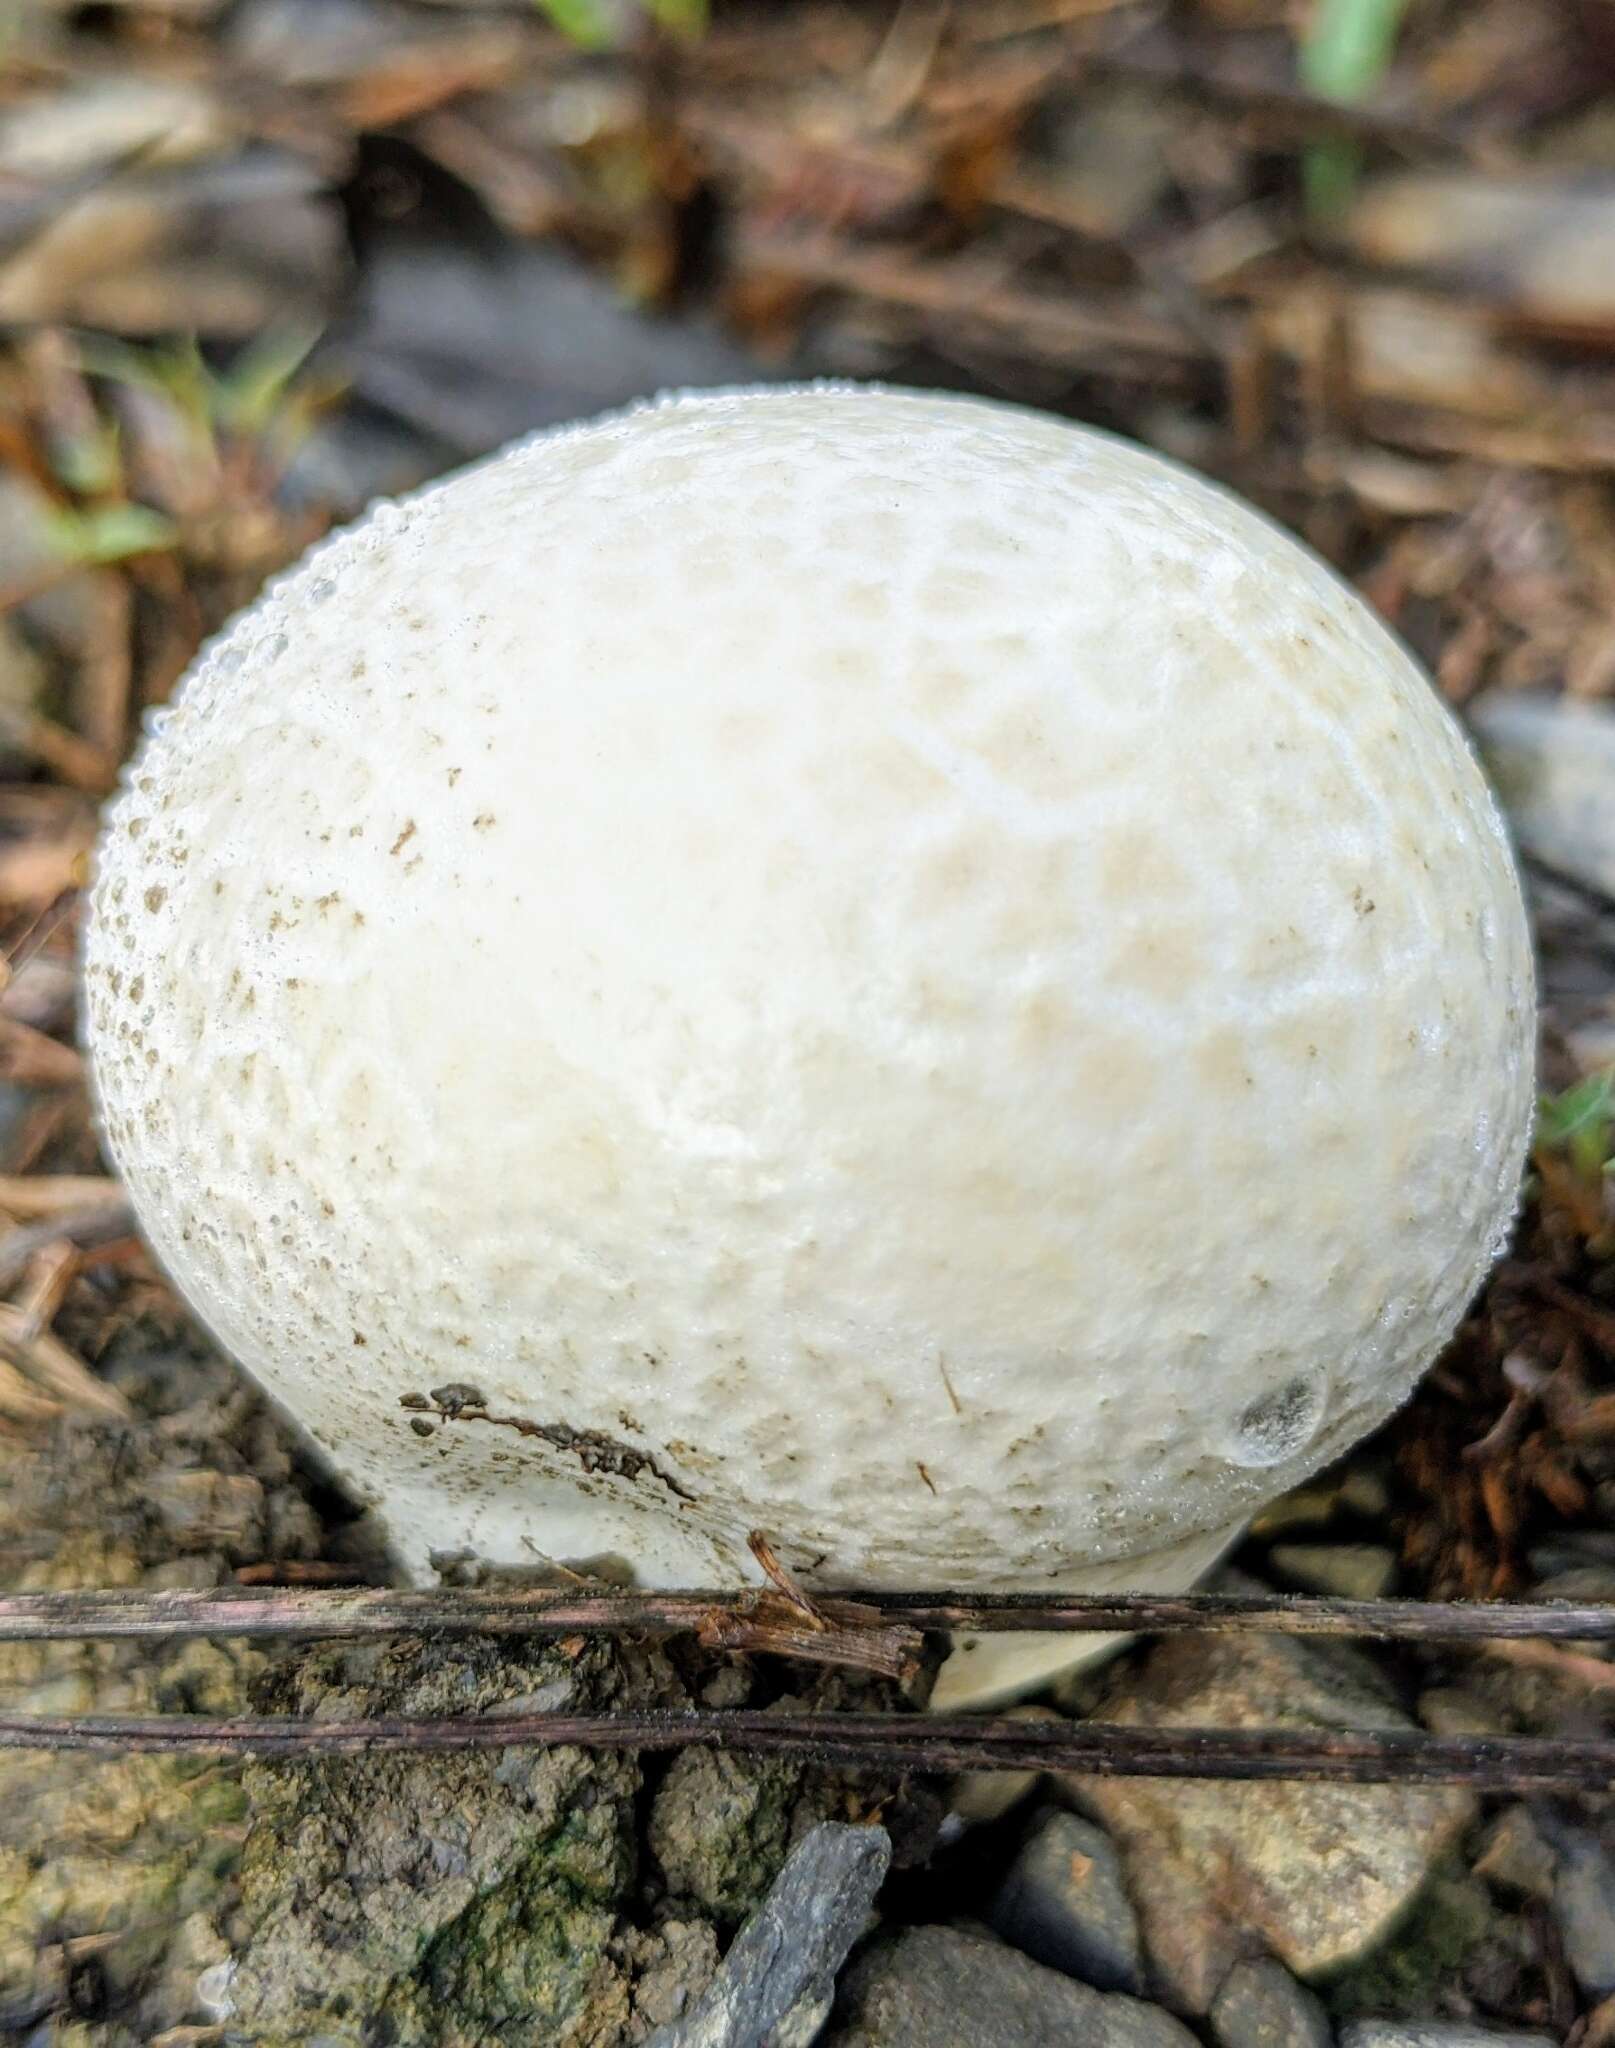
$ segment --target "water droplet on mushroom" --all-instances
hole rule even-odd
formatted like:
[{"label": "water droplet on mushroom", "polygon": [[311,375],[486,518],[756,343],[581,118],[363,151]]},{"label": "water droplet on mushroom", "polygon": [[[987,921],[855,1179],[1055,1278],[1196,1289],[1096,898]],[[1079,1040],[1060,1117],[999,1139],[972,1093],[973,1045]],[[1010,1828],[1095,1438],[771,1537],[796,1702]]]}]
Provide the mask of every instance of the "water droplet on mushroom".
[{"label": "water droplet on mushroom", "polygon": [[1327,1376],[1320,1370],[1296,1375],[1248,1405],[1236,1421],[1231,1452],[1235,1464],[1256,1470],[1280,1464],[1303,1449],[1315,1434],[1323,1416],[1327,1395]]}]

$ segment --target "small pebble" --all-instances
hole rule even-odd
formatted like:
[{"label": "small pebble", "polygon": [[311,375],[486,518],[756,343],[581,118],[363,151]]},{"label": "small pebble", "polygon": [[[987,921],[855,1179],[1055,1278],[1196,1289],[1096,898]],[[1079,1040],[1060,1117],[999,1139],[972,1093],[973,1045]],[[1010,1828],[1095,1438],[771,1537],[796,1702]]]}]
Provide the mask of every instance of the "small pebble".
[{"label": "small pebble", "polygon": [[1558,1573],[1592,1564],[1615,1565],[1615,1530],[1597,1529],[1579,1529],[1559,1532],[1529,1549],[1528,1561],[1538,1580],[1549,1579]]},{"label": "small pebble", "polygon": [[1516,2031],[1501,2032],[1467,2022],[1436,2021],[1411,2023],[1369,2020],[1349,2024],[1340,2036],[1340,2048],[1556,2048],[1550,2036],[1544,2033]]},{"label": "small pebble", "polygon": [[1274,1959],[1267,1958],[1236,1963],[1223,1982],[1209,2014],[1212,2036],[1219,2048],[1332,2048],[1333,2034],[1321,2002]]},{"label": "small pebble", "polygon": [[740,1663],[730,1663],[720,1668],[702,1687],[702,1702],[710,1708],[727,1709],[744,1705],[751,1695],[752,1679],[748,1668]]},{"label": "small pebble", "polygon": [[[1390,1937],[1473,1817],[1475,1801],[1462,1787],[1180,1784],[1061,1773],[1051,1776],[1056,1793],[1104,1824],[1122,1852],[1148,1947],[1153,1982],[1179,2009],[1198,2014],[1208,2011],[1231,1968],[1260,1945],[1305,1982],[1331,1977],[1366,1957]],[[1409,1726],[1378,1663],[1356,1647],[1301,1637],[1170,1636],[1114,1678],[1103,1710],[1107,1720],[1156,1727],[1385,1729]]]},{"label": "small pebble", "polygon": [[1391,1506],[1391,1491],[1386,1478],[1380,1471],[1366,1466],[1351,1469],[1344,1474],[1340,1483],[1339,1498],[1342,1507],[1365,1520],[1381,1521],[1389,1514]]},{"label": "small pebble", "polygon": [[1531,1590],[1531,1597],[1540,1600],[1563,1600],[1575,1602],[1603,1602],[1615,1600],[1615,1565],[1582,1562],[1570,1568],[1555,1573],[1539,1581]]},{"label": "small pebble", "polygon": [[1391,1592],[1397,1579],[1397,1561],[1390,1548],[1368,1544],[1283,1544],[1276,1545],[1269,1553],[1269,1561],[1275,1573],[1292,1584],[1310,1591],[1351,1599],[1377,1599]]},{"label": "small pebble", "polygon": [[1570,1969],[1585,1991],[1602,1997],[1615,1990],[1615,1866],[1601,1844],[1591,1835],[1567,1832],[1561,1843],[1559,1863],[1553,1890],[1552,1911]]},{"label": "small pebble", "polygon": [[1338,1491],[1332,1486],[1311,1485],[1295,1489],[1260,1510],[1250,1524],[1250,1536],[1265,1541],[1294,1530],[1323,1528],[1333,1519],[1338,1500]]},{"label": "small pebble", "polygon": [[809,2048],[821,2033],[832,2007],[836,1975],[853,1944],[865,1930],[875,1897],[890,1865],[891,1843],[883,1828],[821,1822],[797,1843],[764,1899],[731,1943],[720,1968],[688,2013],[662,2024],[647,2040],[644,2048],[751,2048],[765,2041],[777,2048]]},{"label": "small pebble", "polygon": [[1539,1829],[1528,1807],[1514,1804],[1501,1814],[1488,1832],[1473,1869],[1498,1892],[1509,1896],[1547,1901],[1552,1896],[1558,1859],[1556,1850]]},{"label": "small pebble", "polygon": [[1501,1718],[1496,1708],[1482,1697],[1461,1686],[1430,1688],[1420,1695],[1417,1704],[1417,1716],[1422,1725],[1435,1734],[1447,1736],[1478,1735],[1502,1732]]},{"label": "small pebble", "polygon": [[1119,1854],[1104,1829],[1065,1811],[1049,1810],[1040,1815],[992,1901],[988,1917],[997,1932],[1026,1955],[1100,1990],[1141,1994],[1145,1974],[1137,1917],[1125,1890]]},{"label": "small pebble", "polygon": [[1177,2019],[1153,2005],[1124,1996],[1102,1994],[1032,1960],[984,1933],[961,1927],[920,1926],[872,1944],[844,1972],[838,1988],[837,2020],[817,2048],[1058,2048],[1196,2048],[1195,2038]]}]

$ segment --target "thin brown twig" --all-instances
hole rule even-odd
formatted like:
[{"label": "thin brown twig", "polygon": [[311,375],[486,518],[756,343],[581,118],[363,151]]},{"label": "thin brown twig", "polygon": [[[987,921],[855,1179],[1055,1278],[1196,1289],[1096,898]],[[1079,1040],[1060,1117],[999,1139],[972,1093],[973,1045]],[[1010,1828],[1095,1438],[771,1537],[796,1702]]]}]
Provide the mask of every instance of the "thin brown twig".
[{"label": "thin brown twig", "polygon": [[321,1559],[310,1560],[293,1558],[261,1561],[237,1567],[231,1575],[235,1583],[243,1587],[350,1586],[364,1581],[364,1570],[355,1563]]},{"label": "thin brown twig", "polygon": [[83,573],[83,564],[70,558],[46,563],[0,586],[0,616],[20,607],[49,592],[73,576]]},{"label": "thin brown twig", "polygon": [[45,1395],[67,1407],[120,1423],[132,1422],[132,1411],[122,1393],[92,1372],[87,1365],[49,1330],[30,1330],[26,1310],[13,1304],[0,1303],[0,1348]]},{"label": "thin brown twig", "polygon": [[16,974],[50,939],[63,922],[72,916],[76,909],[82,892],[75,884],[63,889],[33,917],[5,953],[4,962],[8,979]]},{"label": "thin brown twig", "polygon": [[[21,1223],[61,1217],[64,1212],[96,1211],[123,1198],[119,1182],[101,1175],[0,1174],[0,1209]],[[52,1241],[65,1242],[65,1234],[57,1232]]]},{"label": "thin brown twig", "polygon": [[69,728],[43,714],[9,706],[0,713],[0,732],[9,744],[48,767],[59,781],[81,791],[98,796],[108,793],[117,779],[117,759]]},{"label": "thin brown twig", "polygon": [[337,1589],[75,1591],[0,1595],[0,1641],[215,1635],[285,1639],[374,1635],[413,1630],[463,1635],[542,1636],[590,1631],[660,1635],[693,1633],[720,1647],[736,1647],[730,1629],[767,1632],[784,1618],[806,1639],[881,1630],[907,1632],[1257,1633],[1412,1640],[1492,1641],[1514,1639],[1615,1640],[1615,1603],[1364,1600],[1270,1594],[1079,1595],[866,1592],[814,1595],[813,1611],[828,1628],[808,1629],[796,1605],[770,1589],[661,1591],[617,1588],[401,1589],[369,1586]]},{"label": "thin brown twig", "polygon": [[104,1199],[57,1211],[40,1221],[20,1227],[0,1237],[0,1293],[16,1285],[40,1251],[62,1239],[90,1252],[129,1236],[134,1230],[133,1212],[126,1198],[116,1193]]},{"label": "thin brown twig", "polygon": [[133,588],[126,576],[113,567],[99,571],[91,586],[89,643],[77,671],[73,725],[93,756],[109,766],[113,778],[127,744],[130,699],[133,679]]},{"label": "thin brown twig", "polygon": [[27,1380],[13,1365],[0,1358],[0,1418],[34,1428],[53,1421],[62,1413],[60,1403],[44,1394]]},{"label": "thin brown twig", "polygon": [[1459,1783],[1490,1790],[1549,1792],[1615,1780],[1615,1740],[1476,1735],[1438,1736],[1418,1731],[1265,1730],[1136,1726],[923,1715],[648,1710],[600,1714],[527,1714],[427,1719],[392,1717],[347,1722],[277,1718],[0,1715],[0,1748],[300,1757],[574,1746],[605,1750],[665,1750],[701,1746],[798,1756],[831,1765],[940,1772],[990,1768],[1182,1779],[1306,1780],[1341,1783]]},{"label": "thin brown twig", "polygon": [[17,1342],[29,1343],[51,1328],[80,1270],[81,1254],[70,1242],[58,1239],[41,1251],[30,1264],[14,1306],[19,1313],[19,1320],[11,1333]]},{"label": "thin brown twig", "polygon": [[81,1055],[72,1047],[13,1018],[0,1016],[0,1076],[22,1088],[54,1088],[75,1087],[84,1080],[84,1067]]}]

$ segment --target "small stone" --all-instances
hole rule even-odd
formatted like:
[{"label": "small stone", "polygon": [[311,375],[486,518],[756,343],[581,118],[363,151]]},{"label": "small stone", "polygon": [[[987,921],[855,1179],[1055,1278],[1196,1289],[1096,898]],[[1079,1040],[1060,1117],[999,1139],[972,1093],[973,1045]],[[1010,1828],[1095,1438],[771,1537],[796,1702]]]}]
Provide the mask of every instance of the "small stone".
[{"label": "small stone", "polygon": [[1466,2022],[1428,2022],[1408,2023],[1366,2020],[1347,2025],[1340,2038],[1340,2048],[1555,2048],[1548,2034],[1518,2031],[1500,2032]]},{"label": "small stone", "polygon": [[1432,1687],[1419,1696],[1416,1709],[1420,1723],[1433,1733],[1445,1736],[1481,1735],[1502,1732],[1501,1716],[1494,1705],[1479,1695],[1463,1687]]},{"label": "small stone", "polygon": [[1353,1599],[1376,1599],[1390,1593],[1397,1579],[1397,1561],[1390,1548],[1368,1544],[1289,1544],[1276,1545],[1268,1555],[1274,1572],[1292,1584],[1310,1591]]},{"label": "small stone", "polygon": [[631,1929],[617,1938],[633,1973],[632,2015],[641,2028],[653,2029],[684,2017],[717,1973],[719,1960],[715,1930],[704,1920],[668,1919],[652,1930]]},{"label": "small stone", "polygon": [[1455,2002],[1474,1999],[1479,1978],[1499,1987],[1497,1997],[1486,2002],[1487,2010],[1516,2010],[1521,1943],[1533,1964],[1536,1959],[1521,1915],[1511,1907],[1500,1907],[1480,1879],[1450,1860],[1431,1874],[1406,1915],[1374,1948],[1329,1982],[1328,2003],[1338,2024],[1396,2014],[1423,2015],[1475,2009]]},{"label": "small stone", "polygon": [[183,1470],[154,1473],[148,1489],[149,1504],[162,1521],[167,1538],[181,1551],[221,1550],[233,1558],[262,1555],[265,1502],[264,1488],[254,1476],[206,1470]]},{"label": "small stone", "polygon": [[1370,1465],[1351,1468],[1342,1476],[1339,1492],[1340,1506],[1364,1520],[1381,1521],[1389,1514],[1392,1500],[1390,1487],[1383,1473]]},{"label": "small stone", "polygon": [[750,1696],[753,1679],[748,1668],[740,1662],[731,1662],[721,1667],[703,1686],[701,1695],[704,1706],[716,1709],[727,1709],[744,1705]]},{"label": "small stone", "polygon": [[1279,1535],[1302,1529],[1321,1529],[1334,1518],[1339,1496],[1335,1486],[1313,1483],[1293,1490],[1258,1511],[1250,1525],[1249,1534],[1260,1541],[1268,1541]]},{"label": "small stone", "polygon": [[[1474,1812],[1474,1798],[1460,1788],[1309,1784],[1224,1784],[1108,1779],[1070,1773],[1058,1778],[1061,1793],[1106,1827],[1123,1854],[1153,1971],[1174,2005],[1194,2014],[1205,2013],[1230,1969],[1258,1939],[1290,1970],[1305,1980],[1346,1968],[1387,1938]],[[1134,1726],[1396,1730],[1410,1725],[1378,1665],[1350,1645],[1296,1638],[1170,1638],[1122,1677],[1102,1709],[1104,1719]]]},{"label": "small stone", "polygon": [[836,1972],[862,1931],[890,1861],[891,1844],[883,1828],[820,1823],[794,1849],[760,1907],[735,1938],[719,1972],[688,2016],[668,2023],[650,2036],[645,2048],[751,2048],[765,2040],[779,2048],[808,2048],[829,2013]]},{"label": "small stone", "polygon": [[1539,1600],[1560,1600],[1574,1602],[1607,1602],[1615,1599],[1615,1565],[1583,1562],[1541,1579],[1531,1590],[1531,1598]]},{"label": "small stone", "polygon": [[1137,1918],[1125,1888],[1119,1854],[1104,1830],[1069,1813],[1051,1810],[1040,1815],[994,1897],[988,1916],[996,1931],[1026,1955],[1100,1990],[1141,1994],[1144,1988],[1143,1958]]},{"label": "small stone", "polygon": [[1332,2030],[1320,2001],[1275,1960],[1265,1958],[1236,1963],[1224,1981],[1210,2010],[1211,2031],[1218,2048],[1332,2048]]},{"label": "small stone", "polygon": [[723,1926],[734,1926],[756,1909],[783,1866],[802,1777],[801,1768],[789,1760],[691,1748],[676,1757],[663,1778],[651,1806],[646,1838],[672,1897],[692,1901]]},{"label": "small stone", "polygon": [[1615,1529],[1574,1529],[1558,1532],[1531,1547],[1528,1553],[1528,1562],[1538,1581],[1549,1580],[1558,1573],[1592,1564],[1615,1565]]},{"label": "small stone", "polygon": [[[1034,1770],[981,1770],[961,1773],[952,1783],[947,1801],[950,1814],[971,1825],[989,1824],[1005,1817],[1033,1791],[1042,1774]],[[1066,1718],[1045,1705],[1027,1704],[1010,1709],[1004,1719],[1058,1721]]]},{"label": "small stone", "polygon": [[878,1943],[847,1971],[836,2008],[840,2025],[825,2038],[823,2048],[1037,2048],[1067,2043],[1084,2048],[1193,2048],[1193,2037],[1179,2022],[1155,2006],[1129,1997],[1103,1994],[1034,1962],[980,1930],[924,1925]]},{"label": "small stone", "polygon": [[1547,1901],[1552,1898],[1558,1855],[1553,1845],[1545,1838],[1526,1805],[1514,1805],[1500,1815],[1488,1833],[1473,1870],[1495,1890],[1506,1895]]},{"label": "small stone", "polygon": [[1615,1991],[1615,1866],[1601,1844],[1591,1835],[1567,1832],[1561,1842],[1559,1864],[1553,1888],[1552,1911],[1571,1971],[1584,1990],[1599,1997]]},{"label": "small stone", "polygon": [[319,1518],[307,1500],[290,1487],[282,1487],[270,1493],[267,1498],[265,1543],[270,1555],[278,1559],[313,1557],[317,1554],[323,1530]]},{"label": "small stone", "polygon": [[1558,873],[1606,894],[1615,887],[1615,714],[1602,705],[1493,689],[1470,704],[1468,713],[1521,848]]}]

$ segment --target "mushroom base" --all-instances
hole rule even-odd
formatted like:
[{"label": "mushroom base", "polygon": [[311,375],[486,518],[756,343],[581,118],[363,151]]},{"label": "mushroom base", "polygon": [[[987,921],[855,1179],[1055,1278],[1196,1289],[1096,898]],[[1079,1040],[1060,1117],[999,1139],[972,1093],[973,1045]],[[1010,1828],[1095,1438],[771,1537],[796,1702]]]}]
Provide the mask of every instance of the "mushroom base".
[{"label": "mushroom base", "polygon": [[[965,1711],[1003,1706],[1111,1657],[1133,1639],[1128,1634],[1016,1633],[955,1634],[951,1655],[943,1662],[929,1703],[931,1712]],[[1097,1566],[1068,1580],[1061,1591],[1097,1595],[1125,1592],[1175,1594],[1188,1591],[1226,1556],[1244,1533],[1243,1520],[1144,1555]]]}]

